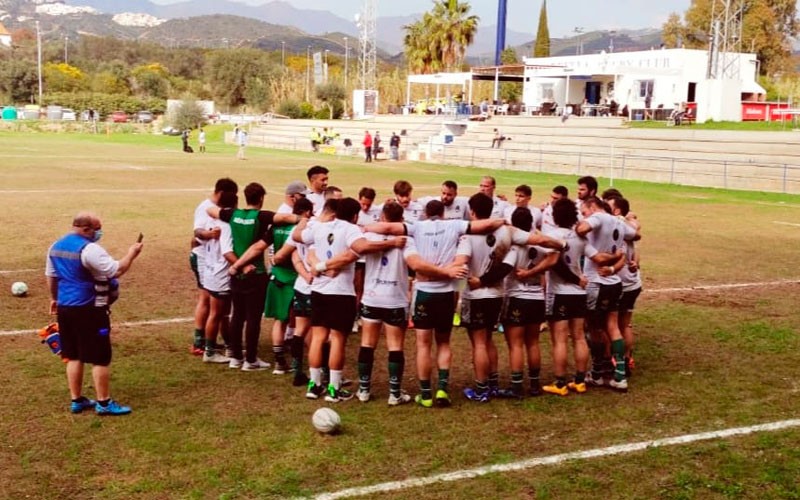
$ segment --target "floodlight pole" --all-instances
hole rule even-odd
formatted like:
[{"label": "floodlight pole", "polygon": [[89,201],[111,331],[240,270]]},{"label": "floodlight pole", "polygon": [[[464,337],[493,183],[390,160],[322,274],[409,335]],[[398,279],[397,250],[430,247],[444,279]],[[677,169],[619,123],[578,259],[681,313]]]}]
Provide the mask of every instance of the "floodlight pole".
[{"label": "floodlight pole", "polygon": [[307,60],[306,83],[306,102],[310,102],[310,50],[311,46],[307,46]]},{"label": "floodlight pole", "polygon": [[344,79],[344,83],[345,91],[347,91],[348,79],[348,71],[349,57],[349,53],[348,38],[344,36],[345,48],[345,64]]},{"label": "floodlight pole", "polygon": [[43,93],[42,65],[42,59],[41,36],[40,25],[38,19],[35,24],[36,28],[37,40],[37,56],[38,78],[38,105],[41,107],[43,99],[42,97]]}]

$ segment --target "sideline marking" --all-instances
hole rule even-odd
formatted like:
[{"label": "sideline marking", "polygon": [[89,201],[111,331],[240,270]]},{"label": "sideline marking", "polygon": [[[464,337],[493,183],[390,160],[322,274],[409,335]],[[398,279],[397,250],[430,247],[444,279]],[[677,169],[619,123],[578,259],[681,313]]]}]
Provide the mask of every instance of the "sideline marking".
[{"label": "sideline marking", "polygon": [[312,498],[319,500],[327,500],[395,491],[429,485],[442,482],[448,482],[479,477],[493,473],[524,470],[545,465],[557,465],[568,461],[612,456],[655,448],[685,444],[708,440],[747,435],[758,432],[776,431],[800,426],[800,419],[793,419],[745,427],[741,427],[639,442],[535,458],[504,464],[486,466],[430,476],[376,484],[371,486],[350,488],[328,493],[318,494]]},{"label": "sideline marking", "polygon": [[[800,279],[794,279],[790,280],[784,280],[764,282],[710,285],[701,285],[690,287],[666,288],[650,290],[646,289],[642,292],[646,294],[666,293],[728,289],[793,284],[800,284]],[[115,323],[114,326],[125,327],[129,327],[157,325],[181,323],[193,321],[194,317],[184,317],[167,319],[134,321]],[[29,329],[24,329],[20,330],[12,330],[0,331],[0,336],[9,336],[35,333],[39,330]]]},{"label": "sideline marking", "polygon": [[41,269],[31,268],[29,269],[5,270],[0,270],[0,275],[11,274],[24,273],[38,271]]},{"label": "sideline marking", "polygon": [[[154,192],[163,193],[186,192],[208,192],[210,188],[156,188],[152,189],[142,188],[120,189],[114,189],[93,188],[89,189],[70,189],[68,193],[150,193]],[[29,190],[19,189],[11,189],[9,190],[0,190],[0,194],[37,194],[60,193],[64,193],[64,189],[54,189],[50,190],[44,189],[33,189]]]},{"label": "sideline marking", "polygon": [[791,226],[796,227],[800,227],[800,224],[796,223],[785,222],[781,221],[772,221],[773,223],[781,225]]}]

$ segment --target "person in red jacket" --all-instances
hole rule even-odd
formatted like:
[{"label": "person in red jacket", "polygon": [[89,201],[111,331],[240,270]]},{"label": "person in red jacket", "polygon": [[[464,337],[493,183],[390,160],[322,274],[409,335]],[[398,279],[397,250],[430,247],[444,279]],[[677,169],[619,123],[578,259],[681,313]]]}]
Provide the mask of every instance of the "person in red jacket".
[{"label": "person in red jacket", "polygon": [[370,131],[365,131],[365,135],[362,143],[364,147],[365,153],[365,162],[372,162],[372,148],[373,142],[372,137],[369,132]]}]

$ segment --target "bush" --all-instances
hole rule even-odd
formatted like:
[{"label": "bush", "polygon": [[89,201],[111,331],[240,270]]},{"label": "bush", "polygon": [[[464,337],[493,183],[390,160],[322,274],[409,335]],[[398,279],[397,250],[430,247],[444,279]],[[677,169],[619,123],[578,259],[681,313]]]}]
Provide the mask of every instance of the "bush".
[{"label": "bush", "polygon": [[299,118],[303,118],[306,119],[310,118],[314,118],[315,114],[315,110],[312,104],[307,102],[300,103],[300,114]]},{"label": "bush", "polygon": [[73,109],[79,113],[88,109],[94,109],[99,113],[100,117],[104,117],[115,111],[120,110],[130,114],[143,110],[150,110],[157,114],[163,114],[166,108],[166,100],[158,98],[151,98],[141,99],[136,97],[116,94],[109,94],[85,92],[73,93],[69,92],[58,92],[43,95],[44,105],[59,105]]},{"label": "bush", "polygon": [[203,107],[194,99],[185,99],[177,106],[173,110],[168,118],[170,125],[181,130],[186,129],[191,129],[205,125],[204,111]]},{"label": "bush", "polygon": [[278,108],[277,113],[288,117],[294,119],[301,118],[301,112],[300,105],[295,101],[291,100],[287,100],[280,103]]}]

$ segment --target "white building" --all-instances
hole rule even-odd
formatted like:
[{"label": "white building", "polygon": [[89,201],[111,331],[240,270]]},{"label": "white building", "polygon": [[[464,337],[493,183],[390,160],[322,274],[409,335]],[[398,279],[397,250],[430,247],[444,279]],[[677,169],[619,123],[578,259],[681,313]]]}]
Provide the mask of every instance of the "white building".
[{"label": "white building", "polygon": [[11,47],[12,43],[12,39],[11,35],[4,26],[0,22],[0,46]]},{"label": "white building", "polygon": [[763,100],[765,91],[756,81],[759,63],[755,54],[729,54],[725,60],[729,68],[728,74],[738,74],[738,78],[723,80],[707,80],[708,64],[708,52],[704,50],[674,49],[539,58],[524,58],[525,66],[523,100],[526,106],[541,106],[545,103],[556,103],[560,113],[565,105],[572,106],[575,113],[582,109],[584,104],[603,106],[615,102],[619,111],[627,106],[631,118],[636,119],[644,115],[644,109],[654,110],[658,108],[670,110],[683,103],[695,103],[698,121],[715,120],[741,120],[742,112],[741,101]]}]

